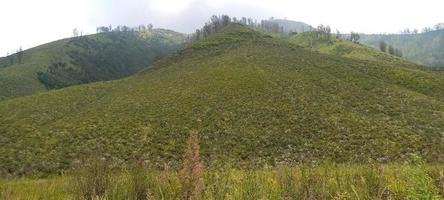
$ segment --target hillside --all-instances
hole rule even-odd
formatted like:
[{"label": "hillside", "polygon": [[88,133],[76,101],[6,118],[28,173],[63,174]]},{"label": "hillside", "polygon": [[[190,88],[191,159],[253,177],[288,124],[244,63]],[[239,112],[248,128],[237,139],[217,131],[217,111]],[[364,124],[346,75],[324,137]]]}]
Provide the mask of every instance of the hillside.
[{"label": "hillside", "polygon": [[336,38],[335,35],[331,35],[329,39],[322,38],[316,37],[314,32],[305,32],[290,36],[288,39],[291,44],[321,53],[326,54],[354,59],[382,62],[392,63],[396,64],[403,63],[407,65],[411,65],[402,59],[388,54],[362,44],[352,42],[348,40],[341,38]]},{"label": "hillside", "polygon": [[361,35],[360,42],[371,46],[375,48],[379,48],[379,43],[383,41],[401,50],[405,58],[411,61],[418,63],[435,67],[444,67],[444,30],[438,30],[429,32],[417,34],[398,34],[380,35],[376,34],[372,35]]},{"label": "hillside", "polygon": [[444,76],[438,72],[427,71],[407,62],[385,62],[355,59],[312,52],[233,23],[221,32],[199,41],[175,54],[160,60],[147,69],[130,77],[119,80],[80,85],[0,102],[0,175],[10,175],[52,173],[69,167],[91,154],[105,156],[118,167],[131,160],[143,160],[149,165],[156,167],[167,165],[177,167],[181,160],[186,139],[191,129],[198,129],[202,156],[207,167],[223,165],[238,167],[249,167],[269,165],[325,162],[346,163],[402,162],[413,152],[429,162],[444,163]]},{"label": "hillside", "polygon": [[50,89],[59,88],[84,83],[107,80],[118,79],[132,74],[146,67],[158,58],[175,51],[183,45],[185,40],[185,36],[172,31],[160,29],[156,29],[152,31],[140,32],[110,32],[65,39],[46,44],[24,51],[22,60],[19,63],[17,55],[13,55],[8,58],[4,58],[0,59],[0,94],[0,100],[5,99],[32,94]]}]

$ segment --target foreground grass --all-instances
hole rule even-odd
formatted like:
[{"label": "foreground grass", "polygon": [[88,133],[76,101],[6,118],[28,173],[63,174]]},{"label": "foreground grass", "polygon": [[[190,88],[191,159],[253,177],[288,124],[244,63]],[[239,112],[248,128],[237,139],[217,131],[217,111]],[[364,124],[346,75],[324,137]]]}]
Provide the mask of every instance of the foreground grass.
[{"label": "foreground grass", "polygon": [[[384,165],[380,166],[360,165],[322,165],[314,167],[307,166],[266,168],[251,170],[229,169],[208,169],[204,174],[204,187],[199,199],[444,199],[444,167],[436,165]],[[78,186],[79,174],[62,176],[40,180],[33,180],[25,179],[0,181],[0,199],[180,199],[182,189],[180,173],[172,170],[157,171],[137,169],[139,170],[124,170],[111,172],[107,175],[102,172],[100,176],[108,181],[94,183],[104,186],[103,194],[84,197],[83,189]],[[140,191],[145,193],[141,196]]]}]

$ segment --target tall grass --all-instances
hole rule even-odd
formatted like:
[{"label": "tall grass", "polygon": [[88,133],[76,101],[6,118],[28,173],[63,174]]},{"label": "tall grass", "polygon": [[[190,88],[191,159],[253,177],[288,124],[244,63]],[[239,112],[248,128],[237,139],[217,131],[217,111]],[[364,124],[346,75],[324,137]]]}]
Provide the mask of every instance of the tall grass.
[{"label": "tall grass", "polygon": [[152,198],[151,193],[149,190],[149,183],[152,182],[151,178],[147,172],[144,168],[142,163],[137,163],[131,168],[130,173],[130,191],[132,199],[137,200],[146,200]]},{"label": "tall grass", "polygon": [[71,188],[73,193],[76,198],[81,199],[89,200],[96,199],[101,199],[106,198],[109,192],[111,183],[111,170],[107,162],[104,158],[93,157],[87,160],[83,165],[83,166],[75,170],[73,184],[71,184]]},{"label": "tall grass", "polygon": [[[416,165],[410,164],[399,164],[375,166],[365,165],[326,165],[312,166],[308,165],[292,167],[284,166],[268,169],[245,170],[241,169],[215,169],[207,168],[202,174],[201,194],[194,199],[213,199],[217,200],[228,199],[280,199],[284,200],[295,199],[313,200],[324,199],[357,199],[361,200],[382,199],[402,200],[407,199],[443,199],[443,181],[444,167],[440,165]],[[89,176],[90,180],[85,180],[85,174],[93,174],[94,171],[82,174],[82,178],[68,176],[56,177],[45,180],[20,180],[0,181],[0,199],[95,199],[111,199],[115,200],[122,199],[183,199],[183,174],[175,170],[151,170],[141,167],[120,171],[115,171],[107,173],[96,173],[97,178]],[[80,185],[78,180],[83,180]],[[73,191],[74,184],[77,188]]]}]

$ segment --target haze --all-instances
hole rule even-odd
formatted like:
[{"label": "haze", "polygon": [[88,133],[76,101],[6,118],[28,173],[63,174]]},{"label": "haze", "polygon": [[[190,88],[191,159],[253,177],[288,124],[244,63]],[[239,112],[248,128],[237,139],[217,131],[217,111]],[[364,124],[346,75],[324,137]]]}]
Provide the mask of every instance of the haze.
[{"label": "haze", "polygon": [[433,25],[444,20],[443,3],[438,0],[409,0],[399,1],[367,0],[363,1],[349,0],[326,1],[318,0],[237,0],[158,0],[98,0],[94,1],[86,0],[1,0],[0,5],[0,57],[12,52],[21,47],[25,49],[55,40],[71,36],[74,28],[81,30],[85,34],[95,33],[95,27],[103,25],[124,25],[135,26],[141,24],[152,24],[156,27],[166,28],[181,32],[191,32],[198,28],[214,14],[226,14],[239,17],[245,16],[260,19],[272,17],[305,22],[311,25],[326,24],[343,32],[357,31],[363,33],[379,33],[383,32],[394,33],[405,28],[420,28]]}]

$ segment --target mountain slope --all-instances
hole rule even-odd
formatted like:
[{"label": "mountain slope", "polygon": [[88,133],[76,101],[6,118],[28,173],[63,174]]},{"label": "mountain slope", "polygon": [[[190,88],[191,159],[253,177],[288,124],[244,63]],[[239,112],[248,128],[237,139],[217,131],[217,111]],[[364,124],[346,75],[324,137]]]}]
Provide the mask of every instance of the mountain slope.
[{"label": "mountain slope", "polygon": [[161,59],[148,69],[128,78],[120,80],[81,85],[0,102],[0,142],[0,174],[50,173],[70,167],[72,163],[94,153],[106,157],[118,166],[132,159],[143,160],[150,166],[179,165],[184,144],[190,130],[195,129],[199,131],[202,156],[207,166],[228,165],[247,167],[261,165],[327,161],[360,163],[402,161],[411,153],[416,153],[429,162],[444,162],[444,92],[444,77],[436,72],[417,69],[402,62],[396,64],[392,63],[353,59],[312,52],[283,42],[239,25],[230,25],[221,32],[200,41],[168,58]]},{"label": "mountain slope", "polygon": [[73,38],[65,39],[46,44],[23,52],[23,60],[19,63],[17,54],[0,60],[0,93],[0,100],[20,96],[32,94],[50,89],[59,88],[84,83],[121,78],[134,73],[147,66],[159,57],[166,55],[176,50],[182,46],[185,40],[185,36],[176,32],[160,29],[156,29],[152,31],[142,32],[111,32]]},{"label": "mountain slope", "polygon": [[372,35],[361,35],[360,41],[365,44],[369,45],[375,48],[379,48],[379,43],[383,41],[401,50],[405,58],[411,61],[418,63],[435,67],[444,67],[444,30],[438,30],[419,34],[400,34],[380,35],[376,34]]}]

